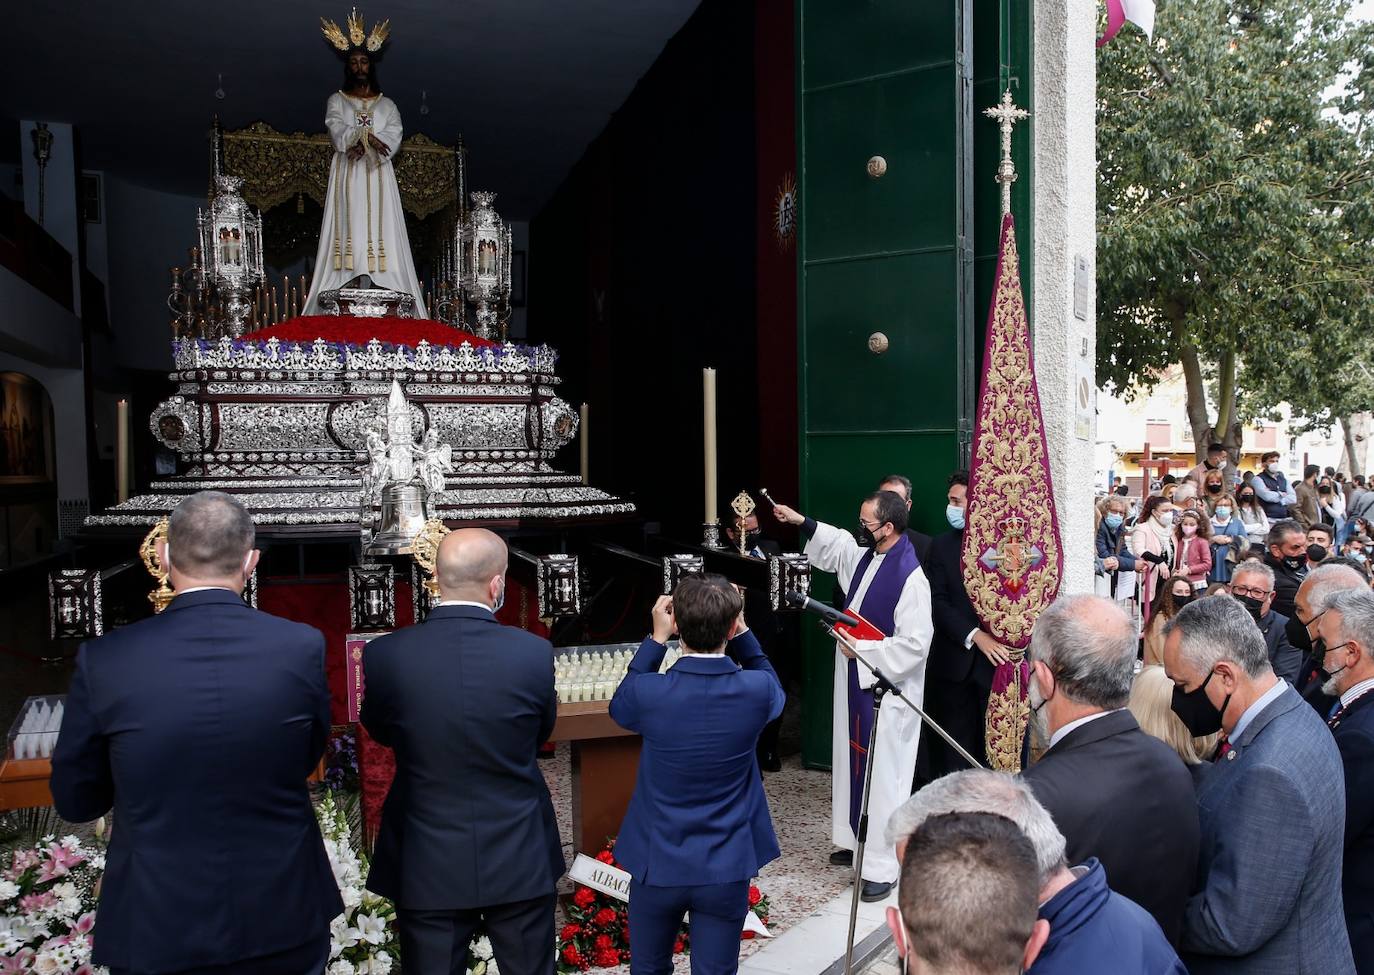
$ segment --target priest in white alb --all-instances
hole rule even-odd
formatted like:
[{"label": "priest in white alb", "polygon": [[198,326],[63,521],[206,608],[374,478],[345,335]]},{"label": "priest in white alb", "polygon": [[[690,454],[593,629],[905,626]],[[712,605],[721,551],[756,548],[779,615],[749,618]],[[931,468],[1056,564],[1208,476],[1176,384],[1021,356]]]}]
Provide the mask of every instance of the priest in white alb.
[{"label": "priest in white alb", "polygon": [[[805,517],[784,505],[774,507],[779,520],[802,527],[811,538],[804,552],[815,568],[836,574],[846,597],[845,608],[859,614],[883,634],[883,639],[855,640],[842,636],[836,640],[832,765],[832,841],[840,849],[829,858],[835,865],[852,865],[864,786],[865,767],[873,717],[873,674],[852,659],[857,656],[874,666],[919,707],[922,703],[926,662],[933,634],[929,583],[906,533],[908,513],[904,500],[894,492],[880,491],[863,500],[859,514],[859,542],[852,533]],[[890,814],[910,796],[920,733],[920,718],[890,693],[882,699],[874,757],[861,895],[868,902],[884,900],[898,876],[900,867],[894,848],[885,844],[884,833]]]},{"label": "priest in white alb", "polygon": [[366,274],[372,286],[411,295],[415,300],[415,317],[427,317],[409,245],[393,163],[402,139],[402,121],[396,104],[380,92],[375,66],[389,33],[389,21],[378,23],[366,34],[362,17],[354,10],[346,20],[346,31],[322,18],[323,34],[344,60],[344,86],[328,98],[325,123],[334,150],[312,285],[303,310],[306,315],[321,314],[320,292],[340,289]]}]

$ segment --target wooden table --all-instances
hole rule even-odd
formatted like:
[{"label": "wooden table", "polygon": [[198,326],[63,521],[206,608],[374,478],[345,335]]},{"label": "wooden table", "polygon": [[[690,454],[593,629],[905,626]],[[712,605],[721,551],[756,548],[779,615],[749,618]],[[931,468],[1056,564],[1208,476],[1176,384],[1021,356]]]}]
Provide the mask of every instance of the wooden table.
[{"label": "wooden table", "polygon": [[13,759],[0,761],[0,811],[37,807],[45,807],[53,804],[49,784],[51,773],[51,763],[49,759],[38,758],[25,760]]},{"label": "wooden table", "polygon": [[607,838],[617,835],[635,787],[641,744],[639,736],[620,727],[608,716],[609,701],[561,703],[551,741],[568,741],[571,745],[572,771],[572,825],[575,850],[592,856],[603,848]]}]

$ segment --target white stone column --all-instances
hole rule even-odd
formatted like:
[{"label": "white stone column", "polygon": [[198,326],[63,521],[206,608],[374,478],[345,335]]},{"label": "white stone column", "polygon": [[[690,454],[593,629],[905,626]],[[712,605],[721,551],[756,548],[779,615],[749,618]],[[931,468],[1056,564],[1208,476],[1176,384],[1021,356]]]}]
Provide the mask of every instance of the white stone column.
[{"label": "white stone column", "polygon": [[[1063,594],[1093,591],[1093,537],[1095,415],[1083,430],[1077,389],[1085,376],[1093,398],[1088,411],[1095,414],[1095,60],[1096,0],[1034,0],[1033,198],[1034,266],[1030,292],[1035,358],[1064,554]],[[1075,316],[1075,263],[1081,258],[1087,261],[1086,320]],[[1080,295],[1078,312],[1083,312],[1084,300]]]}]

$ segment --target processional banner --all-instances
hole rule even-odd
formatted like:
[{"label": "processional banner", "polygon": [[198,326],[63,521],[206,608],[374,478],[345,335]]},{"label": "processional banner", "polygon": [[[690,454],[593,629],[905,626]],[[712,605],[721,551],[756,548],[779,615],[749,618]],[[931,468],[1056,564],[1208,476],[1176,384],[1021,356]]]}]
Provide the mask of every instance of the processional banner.
[{"label": "processional banner", "polygon": [[1062,575],[1062,557],[1047,450],[1019,266],[1014,219],[1009,212],[1003,216],[994,294],[988,316],[962,553],[963,581],[982,629],[1012,651],[1012,661],[996,668],[986,716],[986,752],[991,768],[1018,772],[1028,717],[1027,692],[1029,666],[1023,657],[1036,619],[1056,596]]}]

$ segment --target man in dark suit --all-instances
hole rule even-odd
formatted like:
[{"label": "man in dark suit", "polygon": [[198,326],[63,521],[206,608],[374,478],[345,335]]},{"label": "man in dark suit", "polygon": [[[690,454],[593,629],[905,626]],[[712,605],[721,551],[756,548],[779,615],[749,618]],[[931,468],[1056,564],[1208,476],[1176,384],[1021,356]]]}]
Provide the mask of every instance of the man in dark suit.
[{"label": "man in dark suit", "polygon": [[1192,975],[1314,972],[1351,975],[1355,972],[1342,906],[1341,879],[1346,796],[1339,752],[1326,725],[1288,684],[1273,674],[1262,637],[1246,610],[1233,598],[1195,599],[1165,625],[1164,667],[1175,686],[1172,709],[1194,737],[1222,731],[1226,736],[1217,761],[1197,787],[1201,838],[1197,880],[1185,910],[1180,954]]},{"label": "man in dark suit", "polygon": [[553,972],[555,886],[565,867],[552,803],[535,755],[552,732],[557,711],[552,645],[533,634],[497,623],[494,614],[503,604],[508,557],[505,542],[486,529],[462,529],[446,535],[439,548],[436,572],[442,598],[423,623],[375,639],[364,650],[365,695],[360,718],[370,735],[396,752],[397,773],[384,807],[367,887],[397,905],[402,955],[407,972],[464,974],[469,940],[478,923],[484,924],[501,971],[517,974]]},{"label": "man in dark suit", "polygon": [[[754,752],[760,730],[781,713],[786,698],[770,664],[744,623],[742,598],[722,576],[684,578],[670,597],[660,597],[652,612],[652,635],[643,642],[610,704],[610,716],[625,729],[642,734],[643,744],[635,790],[617,841],[616,857],[631,875],[629,921],[633,975],[665,975],[672,970],[672,947],[685,913],[691,912],[692,970],[723,975],[737,970],[741,928],[748,908],[749,883],[762,866],[780,856]],[[677,630],[683,655],[666,674],[658,674],[668,639]]]},{"label": "man in dark suit", "polygon": [[1241,563],[1235,568],[1228,591],[1243,604],[1257,624],[1265,640],[1270,663],[1277,676],[1296,686],[1303,657],[1302,652],[1292,645],[1287,636],[1289,618],[1271,609],[1275,596],[1275,577],[1271,567],[1257,560],[1250,559]]},{"label": "man in dark suit", "polygon": [[1095,856],[1104,866],[1112,888],[1147,909],[1172,943],[1176,945],[1197,862],[1199,835],[1192,776],[1172,748],[1141,730],[1128,706],[1138,643],[1131,621],[1115,601],[1089,594],[1057,599],[1037,619],[1030,646],[1032,723],[1039,724],[1050,745],[1040,760],[1022,774],[1066,838],[1068,862],[1077,864]]},{"label": "man in dark suit", "polygon": [[1325,645],[1318,630],[1322,616],[1322,607],[1331,595],[1340,590],[1368,588],[1368,584],[1361,572],[1337,559],[1318,566],[1310,572],[1300,585],[1295,598],[1295,612],[1286,629],[1291,643],[1305,655],[1294,687],[1325,721],[1336,700],[1322,691],[1325,676],[1322,672]]},{"label": "man in dark suit", "polygon": [[1342,888],[1346,924],[1358,975],[1374,974],[1374,592],[1363,588],[1337,591],[1325,600],[1319,629],[1327,649],[1322,667],[1330,674],[1325,692],[1337,700],[1328,719],[1345,770],[1346,814]]},{"label": "man in dark suit", "polygon": [[[877,487],[877,491],[891,491],[898,494],[904,501],[909,513],[912,505],[912,482],[905,475],[891,474],[883,478]],[[918,561],[922,564],[926,563],[933,541],[932,537],[909,526],[904,532],[910,540],[916,553]]]},{"label": "man in dark suit", "polygon": [[[948,479],[946,519],[953,529],[932,539],[928,560],[923,559],[930,586],[934,634],[926,671],[925,706],[930,717],[976,758],[985,755],[985,717],[995,666],[1008,659],[1008,649],[982,630],[964,586],[961,561],[968,478],[966,471],[955,471]],[[922,733],[916,786],[967,767],[967,763],[935,733]]]},{"label": "man in dark suit", "polygon": [[252,520],[238,501],[218,492],[201,492],[182,501],[171,513],[166,541],[158,549],[177,595],[162,613],[112,632],[79,650],[50,777],[54,806],[66,821],[88,822],[114,809],[114,824],[95,927],[93,961],[115,973],[241,973],[293,975],[322,971],[330,950],[329,924],[343,909],[309,798],[305,781],[324,753],[330,724],[323,637],[316,629],[255,611],[240,596],[258,558]]}]

